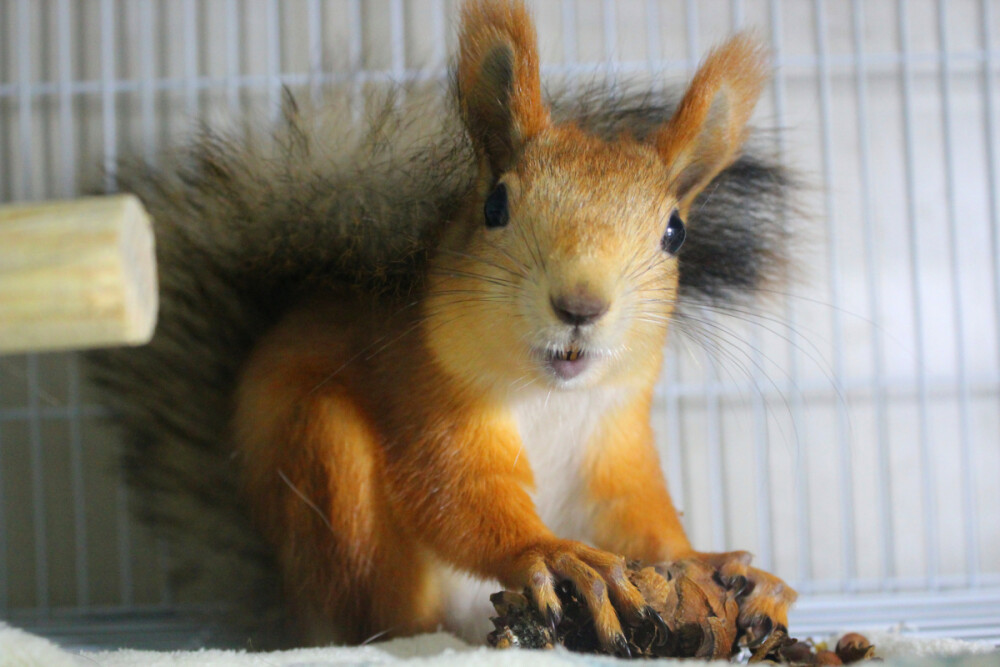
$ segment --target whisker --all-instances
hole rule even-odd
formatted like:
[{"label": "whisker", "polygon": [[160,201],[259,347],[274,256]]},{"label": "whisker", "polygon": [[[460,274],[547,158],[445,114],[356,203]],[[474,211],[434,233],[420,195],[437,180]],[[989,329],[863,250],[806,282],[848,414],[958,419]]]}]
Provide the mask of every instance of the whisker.
[{"label": "whisker", "polygon": [[285,474],[283,470],[279,468],[276,472],[282,480],[296,496],[300,498],[308,507],[314,511],[328,529],[332,532],[336,532],[330,521],[318,506],[293,484],[289,478]]}]

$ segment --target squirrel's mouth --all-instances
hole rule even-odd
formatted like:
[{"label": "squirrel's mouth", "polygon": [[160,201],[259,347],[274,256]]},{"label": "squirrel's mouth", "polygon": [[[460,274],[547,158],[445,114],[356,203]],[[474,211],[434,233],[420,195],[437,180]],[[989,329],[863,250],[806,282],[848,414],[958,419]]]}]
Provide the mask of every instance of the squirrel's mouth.
[{"label": "squirrel's mouth", "polygon": [[562,349],[549,350],[546,354],[546,366],[555,376],[562,380],[569,380],[580,374],[589,364],[590,359],[585,350],[574,344]]}]

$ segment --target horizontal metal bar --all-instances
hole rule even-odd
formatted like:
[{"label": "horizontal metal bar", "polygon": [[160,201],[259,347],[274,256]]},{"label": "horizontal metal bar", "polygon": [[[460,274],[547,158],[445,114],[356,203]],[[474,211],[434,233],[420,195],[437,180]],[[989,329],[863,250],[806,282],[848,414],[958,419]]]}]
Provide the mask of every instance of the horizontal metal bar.
[{"label": "horizontal metal bar", "polygon": [[[445,80],[448,69],[439,67],[426,69],[386,70],[316,73],[281,73],[277,75],[248,75],[216,77],[171,77],[148,80],[144,79],[84,80],[68,83],[45,81],[15,82],[0,84],[0,98],[26,96],[30,98],[68,93],[74,95],[133,93],[149,89],[160,92],[178,91],[187,94],[197,91],[216,89],[227,91],[234,87],[267,89],[277,84],[291,86],[324,85],[348,83],[413,82]],[[547,76],[591,75],[610,71],[615,74],[647,74],[651,71],[685,71],[691,68],[689,60],[674,60],[579,63],[542,65],[542,72]],[[878,73],[874,68],[882,66],[892,68],[904,63],[904,55],[896,53],[867,54],[861,59],[853,55],[828,55],[826,64],[832,71],[844,69],[843,75],[852,74],[852,68],[860,64],[867,69],[869,75]],[[952,75],[964,73],[960,65],[968,65],[968,73],[981,75],[981,64],[991,63],[1000,53],[991,50],[953,53],[948,56]],[[813,56],[782,56],[773,64],[779,68],[789,69],[785,77],[795,75],[794,68],[814,68],[819,60]],[[912,65],[941,65],[945,60],[941,53],[908,54],[905,61]],[[814,74],[803,71],[800,76],[809,78]]]},{"label": "horizontal metal bar", "polygon": [[[839,400],[843,398],[855,399],[873,397],[876,389],[883,390],[887,401],[917,398],[917,391],[911,378],[887,378],[875,385],[870,378],[846,378],[839,387],[827,379],[805,380],[796,383],[786,380],[771,380],[762,385],[756,385],[749,381],[737,383],[717,383],[709,391],[730,402],[743,403],[752,401],[755,396],[762,396],[766,399],[780,399],[794,394],[810,400]],[[706,391],[705,383],[700,382],[661,383],[657,388],[657,396],[668,398],[678,397],[697,402]],[[970,396],[993,396],[1000,393],[1000,378],[985,375],[969,378]],[[938,399],[959,397],[953,378],[941,376],[930,379],[927,386],[928,397]]]},{"label": "horizontal metal bar", "polygon": [[[849,582],[851,590],[860,594],[871,594],[892,591],[891,595],[898,594],[910,594],[928,591],[926,575],[895,577],[886,579],[878,577],[861,577]],[[967,575],[963,573],[939,575],[936,581],[937,587],[929,595],[935,592],[947,594],[957,591],[969,591],[973,596],[986,589],[1000,587],[1000,573],[989,573],[981,575],[979,582],[983,588],[969,589]],[[799,580],[789,579],[789,583],[802,595],[836,595],[844,592],[845,583],[842,578],[829,578],[827,579]]]}]

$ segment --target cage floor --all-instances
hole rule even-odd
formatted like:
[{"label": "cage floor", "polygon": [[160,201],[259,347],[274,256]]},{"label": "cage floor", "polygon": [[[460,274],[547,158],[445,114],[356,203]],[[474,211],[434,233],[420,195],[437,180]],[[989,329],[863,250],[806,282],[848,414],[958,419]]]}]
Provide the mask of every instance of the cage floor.
[{"label": "cage floor", "polygon": [[[894,630],[904,635],[925,638],[947,637],[976,641],[988,641],[1000,647],[1000,588],[971,591],[957,591],[840,596],[805,596],[798,602],[790,620],[792,634],[799,637],[824,637],[842,631]],[[248,648],[240,638],[227,633],[218,620],[219,611],[200,608],[133,607],[82,611],[72,610],[43,612],[11,613],[4,619],[13,625],[50,639],[67,648],[93,650],[119,648],[150,650],[182,650],[213,646],[232,648]]]}]

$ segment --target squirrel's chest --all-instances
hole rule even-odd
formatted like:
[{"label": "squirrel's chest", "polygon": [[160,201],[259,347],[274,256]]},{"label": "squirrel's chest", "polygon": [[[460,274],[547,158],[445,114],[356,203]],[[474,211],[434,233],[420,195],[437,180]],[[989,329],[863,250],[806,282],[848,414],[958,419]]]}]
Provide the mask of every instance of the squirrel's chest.
[{"label": "squirrel's chest", "polygon": [[590,541],[590,504],[585,496],[585,468],[589,448],[601,445],[595,441],[613,408],[621,402],[620,392],[612,389],[599,388],[590,390],[539,392],[527,394],[513,405],[512,412],[522,443],[521,456],[526,457],[531,467],[535,483],[531,493],[541,520],[559,537]]}]

